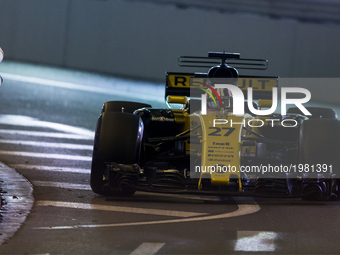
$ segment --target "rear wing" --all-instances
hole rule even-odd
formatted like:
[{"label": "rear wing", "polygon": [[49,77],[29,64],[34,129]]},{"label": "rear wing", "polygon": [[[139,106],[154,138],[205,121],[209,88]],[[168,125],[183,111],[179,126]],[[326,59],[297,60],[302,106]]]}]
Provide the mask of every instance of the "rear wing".
[{"label": "rear wing", "polygon": [[[205,92],[201,90],[195,90],[195,95],[190,88],[190,80],[193,79],[192,82],[197,82],[201,83],[208,78],[202,78],[202,75],[193,73],[168,72],[166,75],[166,83],[165,98],[170,95],[180,96],[195,97],[201,97],[199,96]],[[239,76],[237,80],[238,87],[243,91],[245,98],[248,96],[246,92],[248,87],[253,87],[253,100],[266,99],[272,99],[272,90],[274,87],[278,87],[278,77],[274,76]]]},{"label": "rear wing", "polygon": [[268,60],[262,59],[248,59],[240,58],[240,53],[213,52],[209,52],[208,57],[184,56],[178,57],[178,65],[182,67],[208,68],[219,65],[224,65],[231,66],[237,69],[260,70],[266,70],[268,66]]}]

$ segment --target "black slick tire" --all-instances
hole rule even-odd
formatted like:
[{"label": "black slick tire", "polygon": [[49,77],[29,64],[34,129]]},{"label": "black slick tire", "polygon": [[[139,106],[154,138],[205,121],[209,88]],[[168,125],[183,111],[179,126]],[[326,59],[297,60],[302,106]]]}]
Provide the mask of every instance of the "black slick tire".
[{"label": "black slick tire", "polygon": [[99,118],[97,124],[95,135],[91,171],[90,184],[93,191],[98,194],[104,195],[108,195],[106,190],[103,188],[106,182],[103,177],[105,167],[107,162],[114,162],[118,164],[138,164],[140,155],[143,129],[143,124],[139,116],[127,113],[113,112],[104,112]]}]

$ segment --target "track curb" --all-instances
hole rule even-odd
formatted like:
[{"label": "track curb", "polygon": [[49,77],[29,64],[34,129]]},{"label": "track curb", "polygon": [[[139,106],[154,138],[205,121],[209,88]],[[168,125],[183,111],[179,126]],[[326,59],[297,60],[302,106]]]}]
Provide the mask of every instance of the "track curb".
[{"label": "track curb", "polygon": [[34,202],[33,191],[33,187],[31,183],[15,170],[11,168],[0,162],[0,196],[3,202],[1,203],[0,212],[0,245],[10,239],[25,221],[33,206]]}]

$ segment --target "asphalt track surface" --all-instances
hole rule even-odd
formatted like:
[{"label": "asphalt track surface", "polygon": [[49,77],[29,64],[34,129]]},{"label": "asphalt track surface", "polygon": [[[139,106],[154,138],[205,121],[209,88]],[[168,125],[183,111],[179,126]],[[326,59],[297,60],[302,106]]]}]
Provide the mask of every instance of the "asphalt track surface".
[{"label": "asphalt track surface", "polygon": [[[5,81],[0,90],[0,157],[2,174],[8,173],[15,177],[5,179],[5,175],[0,175],[0,185],[9,191],[4,195],[9,203],[1,210],[2,220],[0,227],[0,254],[225,254],[262,253],[291,254],[336,254],[340,252],[339,234],[340,218],[340,202],[308,202],[297,199],[261,199],[257,198],[188,196],[157,194],[138,192],[131,198],[112,198],[95,195],[89,188],[89,175],[95,123],[103,103],[109,100],[124,100],[148,102],[155,107],[164,107],[162,100],[164,89],[161,85],[127,80],[86,73],[11,63],[1,63],[0,71]],[[31,208],[29,212],[15,206],[26,202],[26,208]],[[17,226],[12,235],[6,230],[6,226]],[[16,187],[20,173],[20,181],[27,189]],[[31,191],[33,200],[28,199]]]}]

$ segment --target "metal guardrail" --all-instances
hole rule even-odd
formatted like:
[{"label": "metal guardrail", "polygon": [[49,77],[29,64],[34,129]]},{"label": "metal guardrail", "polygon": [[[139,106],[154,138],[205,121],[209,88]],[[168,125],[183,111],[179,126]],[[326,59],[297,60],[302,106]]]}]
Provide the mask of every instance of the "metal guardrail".
[{"label": "metal guardrail", "polygon": [[336,0],[208,0],[146,0],[149,2],[161,4],[165,4],[174,5],[179,8],[183,9],[190,8],[197,8],[207,10],[214,10],[227,13],[247,13],[267,16],[273,18],[285,18],[294,19],[305,22],[327,22],[340,23],[340,1]]}]

